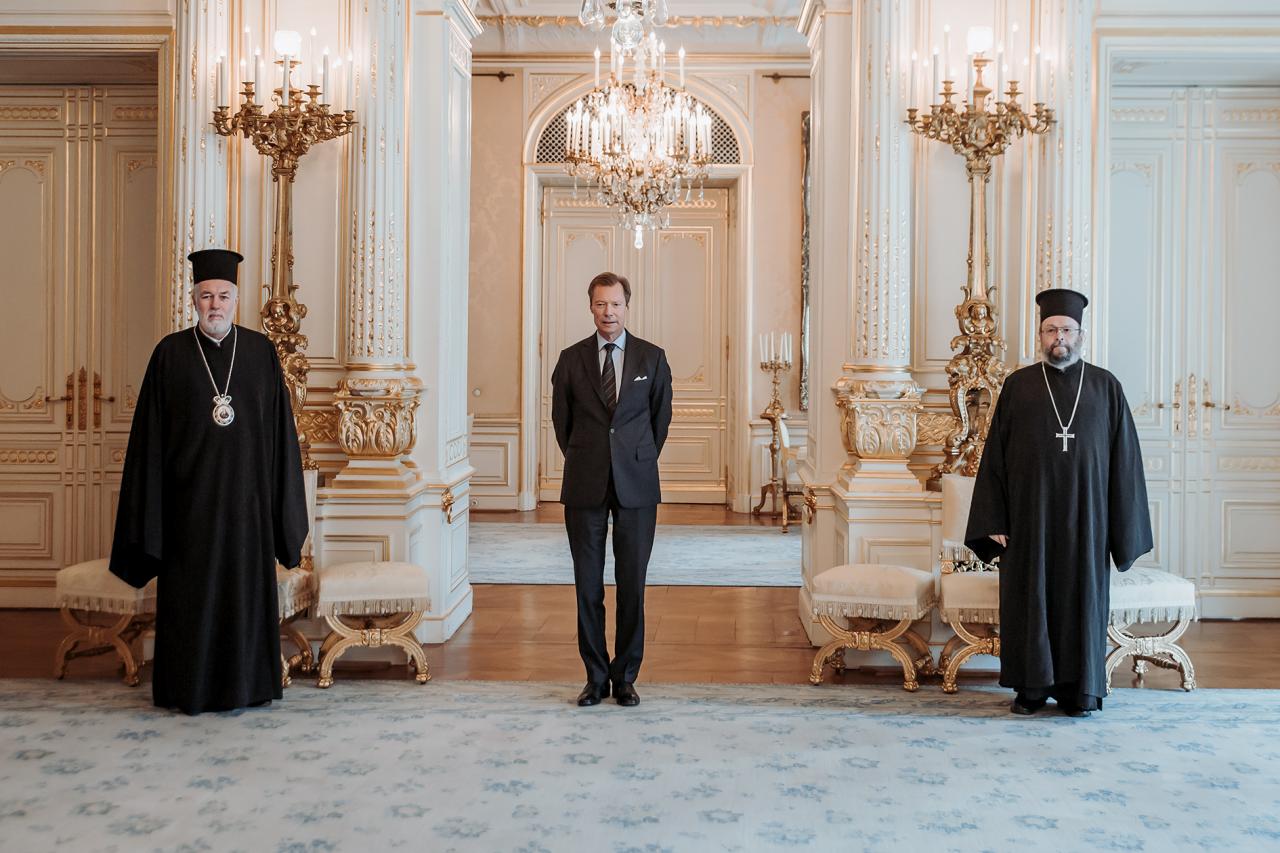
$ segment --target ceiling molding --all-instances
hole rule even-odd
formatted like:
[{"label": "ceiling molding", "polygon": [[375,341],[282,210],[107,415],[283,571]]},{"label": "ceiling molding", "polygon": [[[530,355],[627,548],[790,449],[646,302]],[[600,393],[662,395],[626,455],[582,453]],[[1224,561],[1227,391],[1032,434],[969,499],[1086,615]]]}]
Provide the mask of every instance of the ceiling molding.
[{"label": "ceiling molding", "polygon": [[[666,28],[687,27],[698,29],[706,27],[729,27],[741,29],[753,27],[779,27],[794,28],[799,19],[793,16],[671,16]],[[567,27],[582,28],[577,16],[523,15],[491,15],[478,18],[483,25],[498,27],[527,27],[536,29],[546,27]]]}]

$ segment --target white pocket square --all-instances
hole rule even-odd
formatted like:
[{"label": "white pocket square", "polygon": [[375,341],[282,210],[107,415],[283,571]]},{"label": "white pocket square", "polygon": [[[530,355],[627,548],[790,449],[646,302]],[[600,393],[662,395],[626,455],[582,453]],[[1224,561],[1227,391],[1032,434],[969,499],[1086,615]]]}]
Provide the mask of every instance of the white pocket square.
[{"label": "white pocket square", "polygon": [[633,379],[633,383],[635,381],[640,381],[649,379],[648,378],[647,374],[642,376],[638,376]]}]

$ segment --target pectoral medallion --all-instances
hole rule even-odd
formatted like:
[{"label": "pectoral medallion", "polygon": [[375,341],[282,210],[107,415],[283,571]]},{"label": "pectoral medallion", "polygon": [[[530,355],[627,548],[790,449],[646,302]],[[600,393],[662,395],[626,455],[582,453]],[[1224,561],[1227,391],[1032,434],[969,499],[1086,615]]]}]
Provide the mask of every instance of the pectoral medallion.
[{"label": "pectoral medallion", "polygon": [[213,397],[214,405],[212,416],[216,425],[225,427],[229,425],[233,422],[235,415],[234,410],[230,404],[231,399],[230,395],[218,395]]}]

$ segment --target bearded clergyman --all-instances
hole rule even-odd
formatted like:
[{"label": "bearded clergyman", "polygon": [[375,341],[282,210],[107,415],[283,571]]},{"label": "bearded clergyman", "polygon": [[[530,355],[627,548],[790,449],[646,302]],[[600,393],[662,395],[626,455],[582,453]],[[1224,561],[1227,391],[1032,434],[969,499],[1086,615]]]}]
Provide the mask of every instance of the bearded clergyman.
[{"label": "bearded clergyman", "polygon": [[1079,718],[1101,709],[1106,690],[1105,660],[1111,564],[1123,572],[1153,547],[1143,463],[1135,426],[1119,381],[1111,373],[1080,358],[1086,333],[1082,326],[1087,297],[1070,289],[1051,289],[1039,293],[1041,361],[1008,376],[996,406],[977,475],[965,543],[984,561],[1000,557],[1001,684],[1017,691],[1010,711],[1026,716],[1038,712],[1051,697],[1065,714]]},{"label": "bearded clergyman", "polygon": [[282,695],[275,565],[297,566],[309,527],[298,441],[291,404],[275,348],[262,333],[236,325],[238,253],[219,248],[191,253],[194,283],[191,295],[199,322],[160,341],[150,358],[134,414],[123,473],[110,566],[112,572],[137,588],[158,576],[153,685],[154,704],[192,714],[266,704]]}]

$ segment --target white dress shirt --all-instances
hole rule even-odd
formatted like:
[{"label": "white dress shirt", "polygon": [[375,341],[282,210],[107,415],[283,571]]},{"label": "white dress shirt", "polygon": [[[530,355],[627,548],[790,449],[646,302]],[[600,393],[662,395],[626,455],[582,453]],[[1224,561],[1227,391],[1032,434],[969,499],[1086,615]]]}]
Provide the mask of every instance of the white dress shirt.
[{"label": "white dress shirt", "polygon": [[[615,375],[615,401],[619,399],[622,385],[622,372],[627,334],[625,328],[614,342],[615,348],[612,353]],[[598,350],[598,369],[603,372],[607,341],[597,331],[596,338]]]}]

